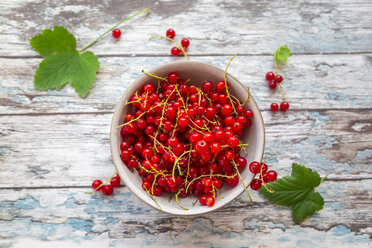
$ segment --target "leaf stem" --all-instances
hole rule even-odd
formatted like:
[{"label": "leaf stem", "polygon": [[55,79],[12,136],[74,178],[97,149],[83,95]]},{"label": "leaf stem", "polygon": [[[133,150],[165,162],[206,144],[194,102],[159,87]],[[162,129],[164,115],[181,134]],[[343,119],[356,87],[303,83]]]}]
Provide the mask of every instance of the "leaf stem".
[{"label": "leaf stem", "polygon": [[108,33],[126,21],[127,21],[144,12],[148,12],[146,13],[151,14],[151,9],[144,9],[127,18],[121,21],[105,32],[92,42],[88,45],[80,50],[79,51],[80,53],[84,51],[93,45],[99,40],[103,37]]},{"label": "leaf stem", "polygon": [[326,179],[329,174],[328,172],[321,180],[320,183],[321,183]]}]

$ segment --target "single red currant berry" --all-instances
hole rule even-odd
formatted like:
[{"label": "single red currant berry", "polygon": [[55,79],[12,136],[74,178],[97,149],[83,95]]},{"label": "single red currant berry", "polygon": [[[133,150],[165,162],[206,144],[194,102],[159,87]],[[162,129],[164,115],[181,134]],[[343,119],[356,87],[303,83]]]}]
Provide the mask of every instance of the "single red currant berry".
[{"label": "single red currant berry", "polygon": [[254,116],[252,111],[249,109],[245,111],[245,116],[248,118],[252,118]]},{"label": "single red currant berry", "polygon": [[120,38],[121,34],[121,33],[120,29],[114,29],[112,32],[112,36],[117,39]]},{"label": "single red currant berry", "polygon": [[273,170],[269,170],[271,171],[267,171],[266,175],[267,177],[267,182],[274,182],[277,178],[277,172]]},{"label": "single red currant berry", "polygon": [[268,86],[270,89],[276,89],[277,85],[278,84],[274,81],[269,81]]},{"label": "single red currant berry", "polygon": [[207,195],[202,195],[201,197],[200,195],[199,201],[201,205],[205,206],[207,202]]},{"label": "single red currant berry", "polygon": [[174,56],[179,56],[179,55],[181,52],[181,50],[177,47],[173,47],[171,50],[171,54]]},{"label": "single red currant berry", "polygon": [[111,195],[113,192],[113,186],[111,185],[104,185],[102,188],[102,193],[105,195]]},{"label": "single red currant berry", "polygon": [[225,153],[225,157],[229,160],[230,160],[234,159],[235,155],[233,151],[229,150],[228,149]]},{"label": "single red currant berry", "polygon": [[170,74],[169,72],[168,79],[169,83],[174,84],[176,84],[179,78],[179,75],[175,72],[171,72]]},{"label": "single red currant berry", "polygon": [[245,168],[247,164],[247,160],[243,157],[239,156],[238,157],[234,159],[234,162],[238,165],[236,166],[240,169],[244,169]]},{"label": "single red currant berry", "polygon": [[102,185],[102,181],[100,180],[94,180],[92,184],[92,188],[96,191],[97,191],[101,190],[102,186],[100,185]]},{"label": "single red currant berry", "polygon": [[282,102],[280,105],[280,110],[283,111],[287,111],[289,108],[289,103],[287,102]]},{"label": "single red currant berry", "polygon": [[187,127],[189,124],[189,119],[185,117],[180,117],[178,121],[179,128],[180,127]]},{"label": "single red currant berry", "polygon": [[166,32],[166,36],[172,39],[176,36],[174,35],[176,35],[174,30],[172,29],[168,29]]},{"label": "single red currant berry", "polygon": [[269,106],[271,107],[271,111],[275,112],[278,111],[279,107],[277,103],[273,103]]},{"label": "single red currant berry", "polygon": [[203,186],[206,187],[211,187],[213,183],[212,179],[208,177],[203,177],[201,181]]},{"label": "single red currant berry", "polygon": [[202,84],[202,88],[201,86],[203,92],[207,93],[213,90],[213,86],[212,82],[208,81],[206,81]]},{"label": "single red currant berry", "polygon": [[276,75],[274,80],[276,84],[277,83],[278,84],[282,82],[283,80],[282,76],[280,75]]},{"label": "single red currant berry", "polygon": [[272,72],[268,72],[266,75],[266,80],[269,81],[274,80],[275,76],[276,75]]},{"label": "single red currant berry", "polygon": [[195,146],[195,149],[197,153],[202,154],[206,152],[207,150],[208,152],[208,146],[207,142],[206,142],[203,140],[199,141],[198,141]]},{"label": "single red currant berry", "polygon": [[221,149],[221,147],[220,143],[216,142],[213,142],[211,145],[210,149],[211,153],[215,155],[219,153]]},{"label": "single red currant berry", "polygon": [[216,88],[216,92],[219,93],[220,93],[226,90],[226,85],[224,81],[219,81],[218,83],[217,81]]},{"label": "single red currant berry", "polygon": [[228,141],[228,145],[232,147],[237,147],[239,144],[239,139],[236,137],[233,136],[229,138]]},{"label": "single red currant berry", "polygon": [[217,188],[218,189],[222,187],[222,183],[220,179],[218,178],[214,178],[213,181],[213,186]]},{"label": "single red currant berry", "polygon": [[206,204],[209,208],[210,207],[214,206],[215,202],[215,198],[212,196],[208,196],[206,200]]},{"label": "single red currant berry", "polygon": [[181,43],[182,47],[187,48],[189,46],[190,42],[188,39],[184,38],[181,40]]},{"label": "single red currant berry", "polygon": [[165,187],[167,185],[167,181],[163,176],[159,176],[157,180],[158,183],[161,187]]},{"label": "single red currant berry", "polygon": [[142,188],[147,191],[150,190],[151,186],[151,183],[148,181],[144,181],[142,184]]},{"label": "single red currant berry", "polygon": [[214,108],[210,106],[206,108],[204,114],[204,115],[207,119],[211,120],[215,117],[216,113],[216,112],[215,108]]},{"label": "single red currant berry", "polygon": [[227,177],[225,180],[226,185],[230,186],[228,187],[233,187],[237,186],[239,182],[239,178],[238,175],[234,176],[233,177],[233,173],[227,173],[229,174],[227,175],[232,177]]},{"label": "single red currant berry", "polygon": [[250,185],[250,186],[253,190],[257,190],[256,191],[260,189],[262,185],[262,181],[258,179],[253,179]]},{"label": "single red currant berry", "polygon": [[256,174],[260,173],[260,168],[261,166],[259,162],[254,161],[252,162],[251,162],[249,166],[249,171],[250,169],[251,173]]},{"label": "single red currant berry", "polygon": [[118,187],[120,184],[120,177],[114,176],[116,177],[114,177],[110,180],[110,184],[114,187]]},{"label": "single red currant berry", "polygon": [[233,111],[232,106],[229,104],[224,104],[221,111],[222,116],[226,116],[224,117],[231,115]]},{"label": "single red currant berry", "polygon": [[160,196],[162,193],[162,189],[160,187],[156,186],[152,188],[151,189],[151,194],[152,194],[156,196]]}]

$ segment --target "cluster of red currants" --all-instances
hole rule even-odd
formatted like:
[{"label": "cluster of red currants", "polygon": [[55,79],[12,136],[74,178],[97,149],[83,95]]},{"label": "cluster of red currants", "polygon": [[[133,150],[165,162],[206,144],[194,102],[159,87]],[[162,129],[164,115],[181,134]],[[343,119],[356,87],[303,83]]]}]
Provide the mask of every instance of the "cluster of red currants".
[{"label": "cluster of red currants", "polygon": [[[174,56],[179,56],[179,54],[183,51],[178,47],[172,47],[171,50],[171,54]],[[185,51],[190,44],[190,42],[187,38],[183,38],[181,41],[181,45]],[[168,29],[166,32],[166,36],[171,39],[175,39],[174,38],[176,35],[175,31],[172,29]]]},{"label": "cluster of red currants", "polygon": [[[266,79],[268,82],[268,87],[273,90],[275,90],[276,89],[278,84],[282,83],[283,79],[281,75],[276,75],[272,72],[268,72],[266,75]],[[283,101],[280,105],[280,110],[283,111],[287,111],[289,108],[289,103],[285,101]],[[275,112],[279,110],[279,105],[276,103],[272,103],[271,106],[271,111]]]},{"label": "cluster of red currants", "polygon": [[113,192],[114,187],[118,187],[120,184],[120,177],[117,173],[115,177],[114,175],[109,181],[109,185],[108,183],[103,184],[101,180],[94,180],[92,184],[92,187],[94,191],[98,191],[102,190],[102,193],[105,195],[111,195]]},{"label": "cluster of red currants", "polygon": [[262,187],[262,183],[266,183],[273,182],[277,179],[277,172],[273,170],[268,171],[268,167],[265,163],[261,163],[256,161],[252,161],[249,166],[249,170],[254,174],[260,174],[258,178],[259,179],[253,179],[250,185],[250,187],[254,190],[258,190]]},{"label": "cluster of red currants", "polygon": [[219,190],[224,184],[230,187],[236,187],[239,182],[239,170],[246,168],[247,160],[239,154],[249,144],[243,144],[238,137],[251,126],[252,111],[244,108],[243,104],[236,98],[230,94],[224,81],[217,82],[214,88],[213,82],[205,81],[200,88],[192,84],[188,85],[176,72],[171,72],[168,77],[158,81],[158,86],[146,82],[140,92],[136,92],[127,103],[131,105],[133,112],[125,114],[125,122],[122,126],[121,133],[123,140],[120,147],[121,151],[121,159],[128,168],[137,170],[142,179],[142,188],[151,195],[159,196],[165,191],[175,194],[178,203],[178,197],[186,197],[191,194],[197,195],[202,205],[213,206]]}]

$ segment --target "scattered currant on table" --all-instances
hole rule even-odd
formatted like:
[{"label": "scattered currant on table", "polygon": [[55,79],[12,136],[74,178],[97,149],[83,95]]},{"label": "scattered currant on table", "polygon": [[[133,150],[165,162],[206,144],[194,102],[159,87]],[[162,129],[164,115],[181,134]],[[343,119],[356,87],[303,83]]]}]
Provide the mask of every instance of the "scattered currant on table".
[{"label": "scattered currant on table", "polygon": [[199,89],[195,84],[190,84],[179,76],[179,72],[172,72],[164,77],[146,73],[158,80],[157,86],[147,82],[140,90],[133,94],[126,104],[132,106],[134,111],[126,114],[124,123],[120,125],[122,138],[121,151],[121,159],[128,168],[136,171],[142,178],[142,188],[156,201],[155,196],[159,196],[166,192],[174,195],[177,202],[183,209],[178,199],[192,195],[197,196],[201,205],[213,207],[219,195],[219,190],[223,187],[236,187],[241,180],[240,171],[247,167],[247,161],[242,155],[247,145],[238,139],[252,125],[253,112],[245,107],[243,103],[230,94],[225,81],[220,81],[215,84],[206,80]]},{"label": "scattered currant on table", "polygon": [[116,187],[120,186],[120,177],[115,171],[114,175],[108,180],[104,183],[102,183],[102,181],[98,179],[94,180],[92,184],[92,187],[93,191],[87,193],[90,194],[96,191],[102,191],[103,194],[108,196],[109,195],[113,194],[114,190],[114,187]]},{"label": "scattered currant on table", "polygon": [[163,38],[167,39],[176,45],[176,46],[171,48],[171,55],[176,56],[178,56],[182,53],[188,60],[188,57],[186,51],[190,44],[190,42],[187,38],[183,38],[181,41],[181,44],[180,44],[175,40],[174,39],[176,35],[175,31],[172,29],[168,29],[166,32],[166,36],[154,36],[150,38],[150,40],[156,38]]},{"label": "scattered currant on table", "polygon": [[[268,87],[272,90],[275,90],[278,86],[281,92],[283,100],[280,104],[280,110],[283,111],[287,111],[289,108],[289,104],[286,100],[286,98],[284,90],[282,86],[283,77],[282,76],[278,74],[278,62],[286,62],[288,57],[291,56],[291,52],[287,46],[282,46],[276,50],[274,54],[274,62],[276,71],[276,75],[272,72],[267,72],[265,77],[268,83]],[[272,103],[270,107],[271,111],[275,112],[279,110],[279,105],[276,103]]]},{"label": "scattered currant on table", "polygon": [[43,32],[31,38],[30,44],[39,55],[44,58],[35,72],[34,81],[35,88],[42,90],[62,89],[68,82],[81,97],[86,97],[91,89],[93,84],[96,79],[96,74],[100,67],[99,59],[91,52],[86,50],[112,31],[112,36],[119,39],[121,32],[117,27],[126,21],[144,12],[151,14],[151,9],[144,9],[118,23],[101,35],[95,40],[80,50],[77,50],[75,37],[65,28],[61,26],[54,26],[53,30],[44,28]]}]

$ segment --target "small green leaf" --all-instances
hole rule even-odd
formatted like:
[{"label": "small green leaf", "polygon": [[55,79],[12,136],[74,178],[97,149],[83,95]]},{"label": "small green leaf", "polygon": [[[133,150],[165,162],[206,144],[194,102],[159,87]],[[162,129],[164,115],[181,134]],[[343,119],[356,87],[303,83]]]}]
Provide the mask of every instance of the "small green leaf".
[{"label": "small green leaf", "polygon": [[76,39],[72,34],[68,32],[68,30],[61,26],[54,26],[54,30],[46,29],[40,34],[36,35],[30,41],[31,45],[41,56],[45,58],[52,55],[62,51],[76,51]]},{"label": "small green leaf", "polygon": [[69,82],[78,94],[83,97],[87,96],[96,78],[96,73],[99,68],[99,63],[97,57],[91,52],[86,52],[82,54],[76,51],[62,51],[43,60],[36,71],[36,74],[34,79],[35,87],[41,90],[56,89],[60,89]]},{"label": "small green leaf", "polygon": [[61,89],[69,82],[71,85],[80,96],[85,97],[88,95],[93,83],[96,79],[96,73],[99,68],[99,63],[97,57],[91,52],[79,53],[76,49],[76,39],[68,30],[60,26],[55,26],[54,30],[46,29],[40,34],[33,37],[30,41],[32,46],[41,56],[45,58],[40,64],[35,73],[34,82],[35,88],[42,90],[57,89]]},{"label": "small green leaf", "polygon": [[274,54],[274,59],[275,63],[280,62],[286,62],[289,56],[290,57],[292,55],[290,51],[290,50],[287,45],[283,46],[282,46],[277,49]]},{"label": "small green leaf", "polygon": [[319,186],[321,179],[317,172],[295,163],[292,166],[292,171],[291,176],[286,176],[271,183],[266,184],[268,188],[272,189],[274,193],[268,192],[265,187],[261,188],[260,192],[269,200],[279,205],[288,206],[292,207],[292,212],[294,220],[297,221],[301,220],[314,213],[314,212],[323,208],[324,201],[320,194],[314,191],[315,187]]}]

